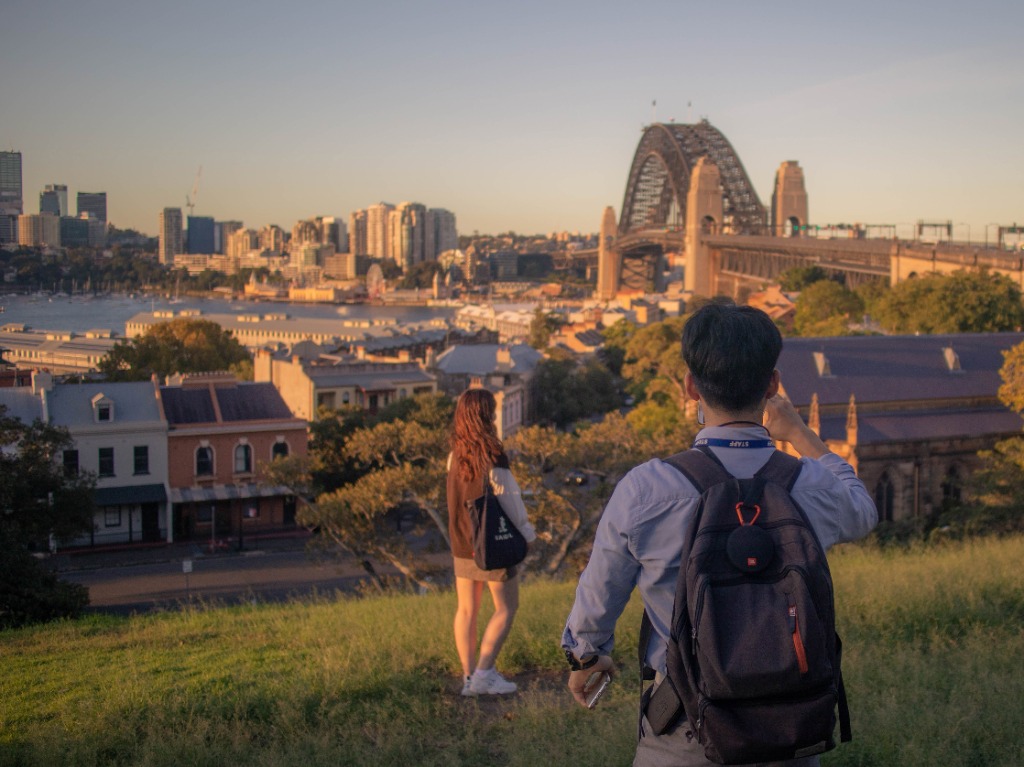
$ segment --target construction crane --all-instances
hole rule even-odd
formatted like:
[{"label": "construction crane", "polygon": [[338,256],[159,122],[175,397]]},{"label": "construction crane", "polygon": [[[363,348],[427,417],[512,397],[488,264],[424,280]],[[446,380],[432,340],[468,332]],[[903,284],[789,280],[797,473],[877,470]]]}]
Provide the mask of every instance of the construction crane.
[{"label": "construction crane", "polygon": [[186,195],[186,206],[189,210],[189,217],[193,215],[198,194],[200,181],[202,173],[202,167],[200,164],[196,175],[191,193],[191,195]]}]

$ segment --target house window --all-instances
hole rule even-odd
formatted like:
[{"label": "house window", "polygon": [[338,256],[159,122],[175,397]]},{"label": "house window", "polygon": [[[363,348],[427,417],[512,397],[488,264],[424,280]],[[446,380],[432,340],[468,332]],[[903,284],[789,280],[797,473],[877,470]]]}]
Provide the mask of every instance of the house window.
[{"label": "house window", "polygon": [[111,407],[109,403],[99,403],[96,410],[97,421],[102,422],[109,422],[111,419]]},{"label": "house window", "polygon": [[77,450],[65,450],[63,453],[63,463],[65,475],[70,477],[78,475],[79,469],[79,454]]},{"label": "house window", "polygon": [[342,394],[342,401],[344,405],[350,404],[350,398],[351,400],[350,392],[344,391]]},{"label": "house window", "polygon": [[110,447],[98,448],[98,474],[102,477],[112,477],[115,475],[114,468],[114,448]]},{"label": "house window", "polygon": [[287,443],[283,442],[276,442],[272,447],[272,454],[271,456],[272,460],[276,458],[284,458],[288,456],[289,452]]},{"label": "house window", "polygon": [[317,394],[317,402],[318,408],[325,408],[331,410],[335,409],[335,392],[323,392]]},{"label": "house window", "polygon": [[878,517],[880,521],[892,521],[893,517],[893,509],[895,497],[895,488],[888,472],[884,472],[875,488],[875,501],[878,512]]},{"label": "house window", "polygon": [[149,461],[148,446],[134,446],[134,474],[139,475],[144,475],[149,474]]},{"label": "house window", "polygon": [[247,444],[241,444],[235,447],[234,456],[234,471],[236,474],[245,473],[251,473],[252,469],[251,452],[251,447]]},{"label": "house window", "polygon": [[122,523],[121,518],[121,506],[110,506],[108,507],[104,507],[104,523],[105,527],[120,527]]},{"label": "house window", "polygon": [[196,464],[195,472],[197,476],[210,476],[214,474],[213,455],[212,447],[202,446],[197,449],[195,456]]}]

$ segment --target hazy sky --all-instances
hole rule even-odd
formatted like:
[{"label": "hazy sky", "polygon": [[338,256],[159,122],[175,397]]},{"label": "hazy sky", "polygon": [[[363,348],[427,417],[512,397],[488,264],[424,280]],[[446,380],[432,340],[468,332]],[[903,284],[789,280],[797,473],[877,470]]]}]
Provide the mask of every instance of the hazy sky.
[{"label": "hazy sky", "polygon": [[259,227],[319,215],[343,215],[376,202],[414,201],[455,211],[460,232],[597,230],[604,205],[620,211],[628,172],[642,126],[652,121],[693,122],[705,117],[729,138],[766,206],[779,162],[797,159],[805,170],[812,223],[910,223],[953,220],[957,238],[983,239],[987,223],[1024,223],[1024,1],[806,2],[692,2],[688,0],[600,2],[427,2],[236,1],[4,0],[0,4],[0,148],[22,151],[26,211],[36,212],[39,192],[46,183],[67,183],[71,200],[77,191],[106,191],[111,222],[155,234],[160,208],[183,205],[202,166],[196,213]]}]

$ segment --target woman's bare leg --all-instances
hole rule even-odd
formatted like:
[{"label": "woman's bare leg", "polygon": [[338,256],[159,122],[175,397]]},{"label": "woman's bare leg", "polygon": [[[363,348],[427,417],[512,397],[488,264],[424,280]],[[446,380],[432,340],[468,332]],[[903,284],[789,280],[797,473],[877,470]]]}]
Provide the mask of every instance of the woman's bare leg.
[{"label": "woman's bare leg", "polygon": [[456,588],[458,603],[454,621],[454,633],[457,650],[462,666],[464,676],[470,676],[476,668],[475,657],[477,638],[477,620],[484,583],[465,578],[456,577]]},{"label": "woman's bare leg", "polygon": [[510,631],[519,603],[518,577],[503,582],[493,581],[487,582],[495,607],[494,613],[487,625],[481,642],[477,668],[486,670],[492,668],[499,653]]}]

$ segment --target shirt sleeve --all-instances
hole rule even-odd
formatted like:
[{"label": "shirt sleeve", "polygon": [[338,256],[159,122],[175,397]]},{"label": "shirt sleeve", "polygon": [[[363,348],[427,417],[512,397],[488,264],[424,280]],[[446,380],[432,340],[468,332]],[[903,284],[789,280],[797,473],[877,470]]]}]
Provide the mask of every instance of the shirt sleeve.
[{"label": "shirt sleeve", "polygon": [[522,500],[520,488],[510,470],[506,468],[493,467],[489,476],[493,492],[505,513],[528,542],[536,540],[536,533],[533,526],[529,521],[526,509]]},{"label": "shirt sleeve", "polygon": [[617,486],[606,506],[597,530],[591,557],[578,583],[575,601],[562,635],[562,647],[573,651],[577,657],[593,654],[610,654],[614,647],[614,631],[617,620],[628,602],[637,580],[640,564],[630,546],[631,510],[637,501],[633,478],[628,474]]},{"label": "shirt sleeve", "polygon": [[793,496],[805,511],[821,543],[826,549],[837,543],[853,541],[866,536],[875,526],[878,520],[877,509],[872,498],[850,464],[834,453],[827,453],[819,459],[803,459],[804,467],[793,491]]}]

